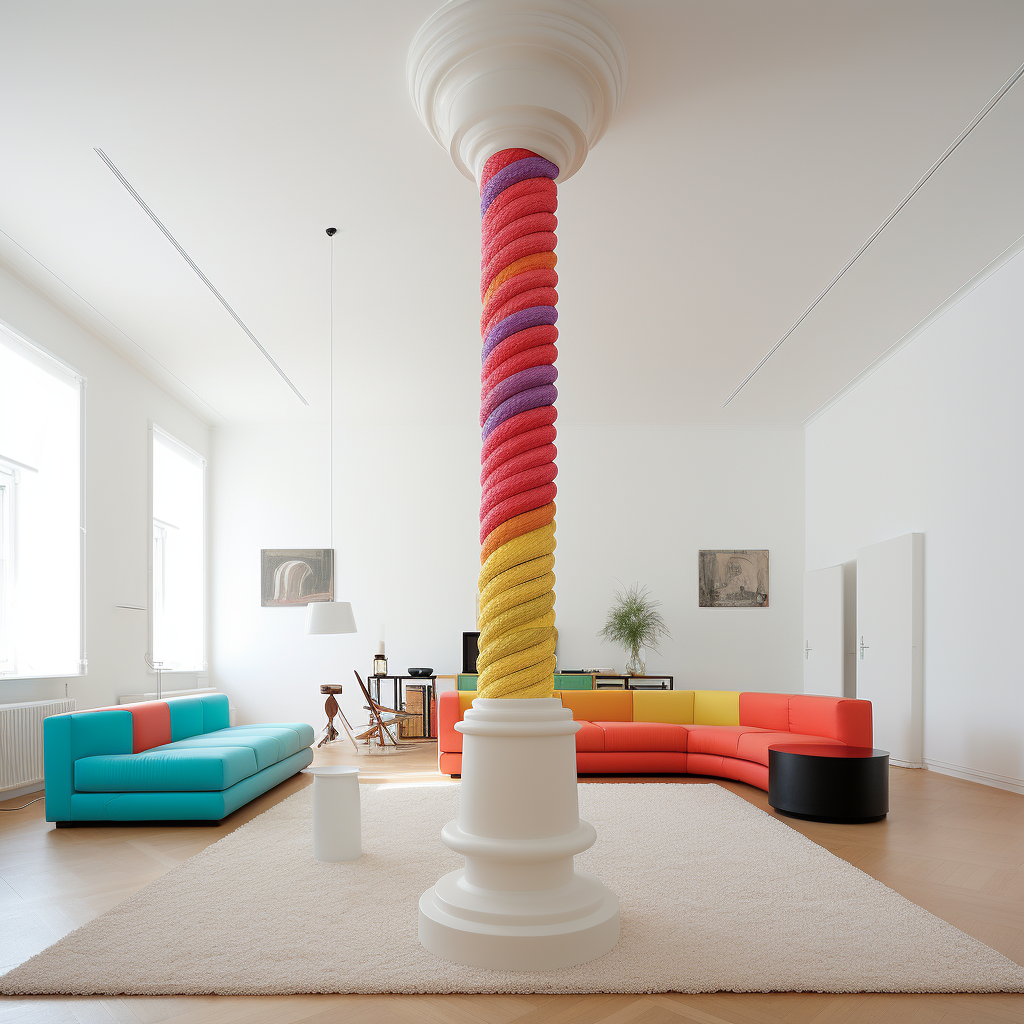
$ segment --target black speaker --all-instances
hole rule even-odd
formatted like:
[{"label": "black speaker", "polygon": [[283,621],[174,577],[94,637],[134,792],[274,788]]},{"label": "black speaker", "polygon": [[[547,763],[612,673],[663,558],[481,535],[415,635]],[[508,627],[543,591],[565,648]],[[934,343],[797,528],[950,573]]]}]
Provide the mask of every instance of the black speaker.
[{"label": "black speaker", "polygon": [[462,674],[475,674],[477,671],[478,643],[480,632],[464,632],[462,644]]}]

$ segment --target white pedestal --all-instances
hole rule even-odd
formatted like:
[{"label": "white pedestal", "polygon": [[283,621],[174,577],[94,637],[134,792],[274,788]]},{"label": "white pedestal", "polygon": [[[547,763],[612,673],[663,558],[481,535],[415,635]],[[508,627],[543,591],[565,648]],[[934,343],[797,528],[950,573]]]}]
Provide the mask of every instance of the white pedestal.
[{"label": "white pedestal", "polygon": [[603,955],[616,945],[619,931],[618,898],[593,875],[574,870],[574,856],[592,846],[597,836],[594,827],[578,818],[574,736],[580,727],[558,699],[476,699],[457,728],[464,736],[460,815],[441,830],[444,844],[467,859],[465,868],[445,875],[419,899],[419,938],[424,947],[439,956],[463,964],[501,970],[550,970],[574,965]]},{"label": "white pedestal", "polygon": [[313,795],[313,857],[319,861],[334,862],[355,860],[361,856],[361,818],[358,773],[359,768],[346,766],[320,766],[307,768],[305,772],[314,776]]}]

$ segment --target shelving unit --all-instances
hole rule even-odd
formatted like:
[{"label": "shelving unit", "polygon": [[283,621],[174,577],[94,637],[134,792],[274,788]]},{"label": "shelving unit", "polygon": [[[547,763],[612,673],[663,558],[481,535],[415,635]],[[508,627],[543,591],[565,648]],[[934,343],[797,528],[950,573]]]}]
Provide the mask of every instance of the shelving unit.
[{"label": "shelving unit", "polygon": [[[586,673],[556,673],[554,679],[554,690],[592,689],[594,676]],[[477,674],[470,674],[464,673],[457,676],[457,689],[463,691],[473,691],[477,689]]]}]

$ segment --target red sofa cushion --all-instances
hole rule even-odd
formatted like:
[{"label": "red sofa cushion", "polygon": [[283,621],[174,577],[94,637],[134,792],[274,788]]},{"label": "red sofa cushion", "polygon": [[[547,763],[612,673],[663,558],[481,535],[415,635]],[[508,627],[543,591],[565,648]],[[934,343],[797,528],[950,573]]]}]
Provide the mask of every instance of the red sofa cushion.
[{"label": "red sofa cushion", "polygon": [[840,741],[825,737],[803,735],[781,731],[749,733],[739,738],[736,757],[768,766],[768,749],[769,745],[790,744],[817,744],[839,746],[845,746]]},{"label": "red sofa cushion", "polygon": [[461,753],[463,749],[463,735],[454,728],[461,719],[462,715],[458,691],[447,691],[440,694],[437,703],[437,708],[439,732],[439,749],[447,752]]},{"label": "red sofa cushion", "polygon": [[585,774],[686,774],[688,766],[688,755],[677,751],[636,751],[632,752],[619,751],[615,752],[596,753],[580,752],[576,756],[577,772]]},{"label": "red sofa cushion", "polygon": [[575,736],[575,746],[577,752],[605,752],[605,731],[593,723],[582,720],[580,729]]},{"label": "red sofa cushion", "polygon": [[687,754],[687,770],[689,774],[721,777],[746,783],[764,790],[768,789],[768,768],[752,761],[711,754]]},{"label": "red sofa cushion", "polygon": [[690,726],[688,730],[688,753],[694,753],[736,757],[739,739],[745,734],[769,731],[749,726]]},{"label": "red sofa cushion", "polygon": [[673,752],[685,753],[687,749],[687,726],[674,724],[647,722],[624,722],[615,721],[593,723],[602,729],[604,734],[604,750],[608,752]]},{"label": "red sofa cushion", "polygon": [[789,694],[741,692],[739,698],[739,725],[756,727],[786,732],[789,728]]},{"label": "red sofa cushion", "polygon": [[789,731],[795,734],[823,736],[841,741],[849,745],[872,747],[872,735],[871,705],[869,701],[809,695],[792,695],[789,700],[790,712]]}]

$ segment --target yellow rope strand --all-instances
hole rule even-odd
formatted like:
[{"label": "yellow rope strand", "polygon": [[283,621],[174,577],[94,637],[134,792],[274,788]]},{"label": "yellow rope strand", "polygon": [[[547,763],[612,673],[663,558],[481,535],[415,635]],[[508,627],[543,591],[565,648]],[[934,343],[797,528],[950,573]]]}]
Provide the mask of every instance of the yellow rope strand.
[{"label": "yellow rope strand", "polygon": [[507,541],[495,550],[487,559],[481,569],[478,582],[481,591],[497,576],[513,566],[546,555],[553,554],[556,545],[554,537],[555,525],[551,522],[545,526]]},{"label": "yellow rope strand", "polygon": [[481,650],[486,650],[497,638],[506,633],[528,628],[545,628],[537,626],[535,620],[542,619],[552,622],[553,630],[553,619],[546,619],[550,613],[553,617],[554,593],[550,591],[534,600],[487,619],[481,615],[481,627],[479,643]]},{"label": "yellow rope strand", "polygon": [[554,653],[557,635],[554,625],[553,605],[555,526],[553,522],[503,543],[487,558],[479,573],[480,607],[480,654],[477,662],[479,695],[487,697],[526,697],[549,696],[553,685]]}]

